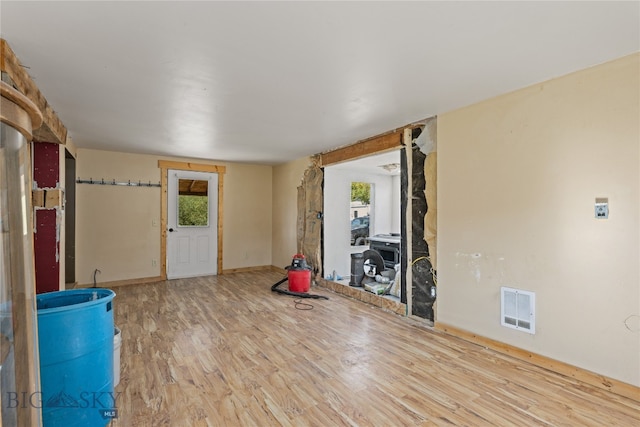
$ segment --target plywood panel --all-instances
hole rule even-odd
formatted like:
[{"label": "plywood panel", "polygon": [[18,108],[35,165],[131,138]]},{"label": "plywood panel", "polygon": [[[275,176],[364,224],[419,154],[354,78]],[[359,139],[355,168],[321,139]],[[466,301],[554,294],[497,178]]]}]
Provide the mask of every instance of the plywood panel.
[{"label": "plywood panel", "polygon": [[57,209],[36,209],[35,214],[34,243],[36,287],[36,293],[50,292],[59,290],[59,250]]},{"label": "plywood panel", "polygon": [[59,186],[60,178],[59,169],[60,171],[59,150],[59,145],[51,143],[33,143],[33,178],[34,182],[38,188],[55,188]]}]

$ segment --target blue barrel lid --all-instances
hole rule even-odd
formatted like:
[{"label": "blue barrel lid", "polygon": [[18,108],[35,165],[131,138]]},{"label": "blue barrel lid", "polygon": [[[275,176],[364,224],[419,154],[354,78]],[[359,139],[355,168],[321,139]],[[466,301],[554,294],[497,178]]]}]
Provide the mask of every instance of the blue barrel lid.
[{"label": "blue barrel lid", "polygon": [[95,305],[108,303],[117,295],[112,290],[103,288],[88,288],[86,289],[79,289],[59,291],[39,294],[36,297],[38,315],[42,314],[46,314],[89,307]]}]

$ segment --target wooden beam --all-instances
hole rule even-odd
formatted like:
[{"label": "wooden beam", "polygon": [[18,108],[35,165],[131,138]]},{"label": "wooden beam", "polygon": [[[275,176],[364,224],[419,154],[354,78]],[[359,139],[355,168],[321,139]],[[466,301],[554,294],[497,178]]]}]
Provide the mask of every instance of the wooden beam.
[{"label": "wooden beam", "polygon": [[400,148],[402,143],[402,132],[395,132],[394,132],[375,137],[344,147],[324,153],[320,154],[321,158],[320,165],[321,167],[342,162],[349,160],[353,160],[374,154],[395,149]]},{"label": "wooden beam", "polygon": [[413,316],[413,271],[412,267],[413,263],[413,208],[412,209],[413,201],[412,195],[413,193],[413,169],[412,138],[412,133],[410,129],[403,129],[403,138],[404,152],[406,159],[407,177],[406,202],[406,210],[405,214],[406,230],[406,243],[406,254],[402,254],[402,257],[407,259],[406,264],[406,269],[404,278],[407,314],[409,316]]},{"label": "wooden beam", "polygon": [[15,88],[33,102],[38,108],[42,114],[43,118],[43,122],[41,126],[33,131],[33,138],[35,141],[65,144],[67,139],[67,130],[53,109],[49,104],[8,44],[4,39],[0,39],[0,71],[6,74]]},{"label": "wooden beam", "polygon": [[162,169],[169,169],[184,170],[202,172],[208,172],[222,174],[226,173],[226,167],[219,165],[201,164],[186,162],[159,160],[158,163],[158,167]]},{"label": "wooden beam", "polygon": [[63,193],[62,189],[52,189],[48,190],[44,189],[37,189],[32,191],[32,201],[33,207],[48,208],[62,207],[63,201]]},{"label": "wooden beam", "polygon": [[359,141],[353,144],[320,154],[320,166],[322,167],[368,156],[374,154],[376,154],[401,148],[403,145],[403,140],[405,131],[424,126],[428,118],[417,122],[411,123],[376,136]]}]

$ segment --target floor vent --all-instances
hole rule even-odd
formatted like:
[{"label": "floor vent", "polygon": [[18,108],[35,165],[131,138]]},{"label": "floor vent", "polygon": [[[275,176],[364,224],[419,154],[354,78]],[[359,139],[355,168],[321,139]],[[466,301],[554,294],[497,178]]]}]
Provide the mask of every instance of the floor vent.
[{"label": "floor vent", "polygon": [[527,332],[531,334],[535,334],[535,293],[506,287],[501,287],[501,323],[503,326]]}]

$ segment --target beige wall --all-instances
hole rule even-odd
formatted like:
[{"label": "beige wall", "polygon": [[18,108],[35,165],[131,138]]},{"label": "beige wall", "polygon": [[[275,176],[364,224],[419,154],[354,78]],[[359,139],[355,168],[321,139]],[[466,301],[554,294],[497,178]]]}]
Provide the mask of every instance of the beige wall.
[{"label": "beige wall", "polygon": [[224,216],[223,269],[228,269],[259,266],[268,266],[272,264],[272,166],[266,166],[230,163],[224,178]]},{"label": "beige wall", "polygon": [[[77,184],[76,233],[76,278],[79,284],[92,283],[94,270],[99,268],[98,283],[160,276],[160,187],[130,187]],[[271,264],[271,166],[262,166],[122,153],[83,149],[79,149],[77,155],[77,176],[82,179],[98,179],[158,183],[160,179],[159,159],[225,165],[227,169],[224,179],[223,220],[223,269],[239,268]],[[156,266],[151,265],[156,259]]]},{"label": "beige wall", "polygon": [[297,187],[301,184],[305,170],[310,166],[310,157],[306,157],[273,167],[273,214],[272,265],[282,268],[291,263],[292,256],[297,252],[296,231],[297,209]]},{"label": "beige wall", "polygon": [[[638,386],[640,382],[640,334],[639,205],[640,115],[639,54],[627,57],[441,115],[438,120],[438,255],[439,259],[437,321],[457,327]],[[508,286],[535,292],[537,301],[537,330],[535,335],[500,327],[500,286]],[[595,197],[609,197],[610,214],[608,221],[594,218]]]}]

